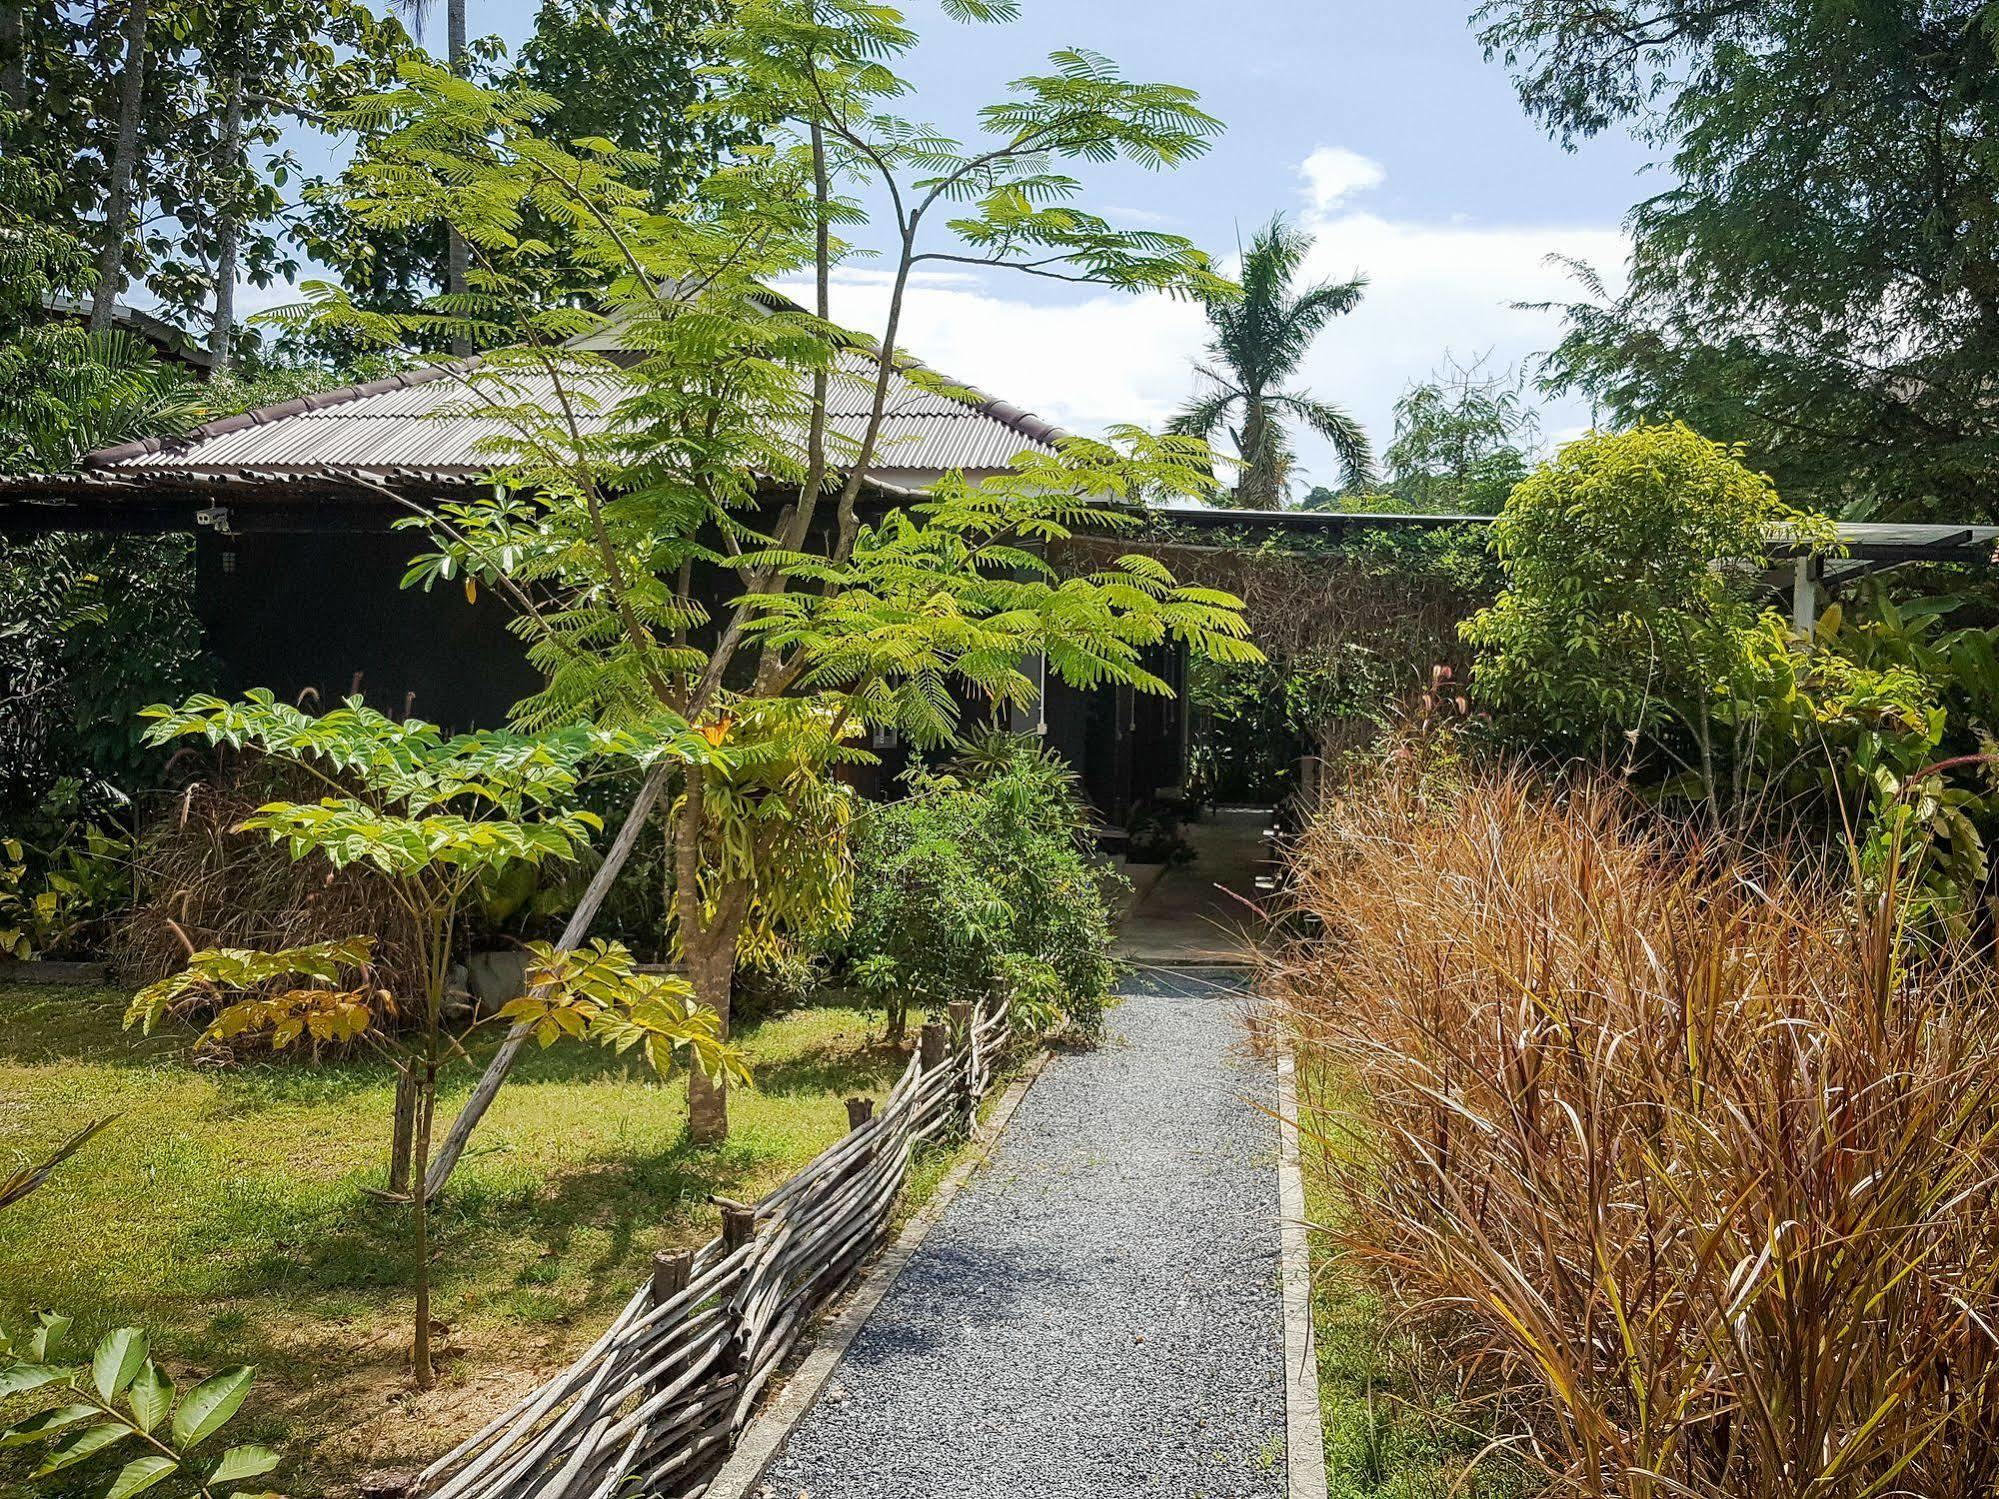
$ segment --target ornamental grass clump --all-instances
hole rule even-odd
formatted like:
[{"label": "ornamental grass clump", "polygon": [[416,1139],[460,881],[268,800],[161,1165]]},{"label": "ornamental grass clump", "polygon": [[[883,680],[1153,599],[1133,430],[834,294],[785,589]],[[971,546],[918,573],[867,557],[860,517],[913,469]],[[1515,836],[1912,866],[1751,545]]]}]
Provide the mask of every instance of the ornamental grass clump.
[{"label": "ornamental grass clump", "polygon": [[1412,776],[1371,782],[1334,803],[1298,848],[1299,901],[1324,927],[1294,947],[1273,977],[1300,1039],[1324,1148],[1316,1157],[1347,1207],[1326,1232],[1376,1278],[1398,1317],[1489,1403],[1495,1440],[1567,1493],[1627,1496],[1985,1496],[1999,1483],[1999,1012],[1989,959],[1965,949],[1909,957],[1895,894],[1864,898],[1657,824],[1612,786],[1544,790],[1515,775],[1494,773],[1439,791]]}]

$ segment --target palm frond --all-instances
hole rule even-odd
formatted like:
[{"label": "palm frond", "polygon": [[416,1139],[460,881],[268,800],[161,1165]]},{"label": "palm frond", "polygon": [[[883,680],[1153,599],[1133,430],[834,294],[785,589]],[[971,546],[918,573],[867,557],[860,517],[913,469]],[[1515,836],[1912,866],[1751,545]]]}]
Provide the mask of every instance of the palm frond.
[{"label": "palm frond", "polygon": [[1360,488],[1376,483],[1376,471],[1370,441],[1358,421],[1338,406],[1300,394],[1279,397],[1272,404],[1300,420],[1332,445],[1341,465],[1344,479],[1349,487]]},{"label": "palm frond", "polygon": [[1174,435],[1208,437],[1227,420],[1229,414],[1242,399],[1241,393],[1226,387],[1218,387],[1191,402],[1168,423],[1168,431]]}]

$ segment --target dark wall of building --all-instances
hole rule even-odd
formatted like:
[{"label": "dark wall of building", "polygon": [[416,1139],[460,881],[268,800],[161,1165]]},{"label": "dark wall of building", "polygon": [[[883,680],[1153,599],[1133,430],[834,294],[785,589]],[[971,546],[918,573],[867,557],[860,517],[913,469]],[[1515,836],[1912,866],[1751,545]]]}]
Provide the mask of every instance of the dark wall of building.
[{"label": "dark wall of building", "polygon": [[1163,646],[1145,653],[1144,667],[1173,686],[1175,695],[1167,697],[1107,686],[1083,690],[1052,679],[1047,684],[1046,716],[1049,746],[1077,770],[1090,801],[1111,821],[1124,824],[1134,809],[1154,800],[1161,792],[1181,786],[1186,775],[1183,689],[1186,655],[1180,646]]},{"label": "dark wall of building", "polygon": [[[469,603],[459,585],[404,590],[400,582],[420,541],[409,534],[356,530],[309,533],[200,534],[197,543],[197,589],[208,649],[217,663],[219,690],[227,696],[264,686],[288,702],[311,690],[326,707],[359,690],[370,705],[400,718],[407,712],[454,730],[503,725],[513,704],[539,687],[502,599],[488,593]],[[1181,688],[1186,653],[1166,646],[1147,652],[1144,665],[1176,687],[1176,697],[1164,698],[1112,687],[1078,690],[1049,678],[1044,715],[1049,746],[1077,769],[1091,802],[1115,824],[1185,776]],[[849,777],[866,796],[892,797],[912,751],[888,735],[873,745],[880,764],[853,768]],[[961,706],[967,725],[982,720],[991,710],[966,698]]]},{"label": "dark wall of building", "polygon": [[311,688],[328,707],[358,689],[371,706],[399,717],[407,712],[453,729],[502,726],[513,703],[537,689],[540,679],[525,660],[523,644],[507,630],[508,609],[487,594],[470,603],[459,585],[441,585],[429,592],[399,586],[420,539],[407,534],[355,531],[303,534],[255,532],[221,537],[204,531],[197,543],[198,595],[208,648],[217,662],[222,693],[230,695],[265,686],[286,702]]}]

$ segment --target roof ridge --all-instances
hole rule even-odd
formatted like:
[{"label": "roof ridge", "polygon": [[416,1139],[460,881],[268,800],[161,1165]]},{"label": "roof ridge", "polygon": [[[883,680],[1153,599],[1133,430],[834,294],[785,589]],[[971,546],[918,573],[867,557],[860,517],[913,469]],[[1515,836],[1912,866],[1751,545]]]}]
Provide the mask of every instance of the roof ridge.
[{"label": "roof ridge", "polygon": [[[966,407],[974,414],[986,416],[1034,442],[1052,445],[1071,436],[1065,429],[1015,404],[987,395],[975,385],[959,380],[907,351],[897,349],[892,362],[894,369],[906,376],[911,369],[924,371],[951,386],[953,390],[937,393]],[[878,343],[870,339],[864,343],[858,340],[846,346],[862,353],[870,362],[878,361]]]},{"label": "roof ridge", "polygon": [[313,411],[318,411],[472,370],[481,362],[477,356],[427,365],[364,382],[306,394],[205,423],[179,435],[141,438],[91,452],[80,459],[80,469],[108,467],[144,456],[191,447],[199,442]]}]

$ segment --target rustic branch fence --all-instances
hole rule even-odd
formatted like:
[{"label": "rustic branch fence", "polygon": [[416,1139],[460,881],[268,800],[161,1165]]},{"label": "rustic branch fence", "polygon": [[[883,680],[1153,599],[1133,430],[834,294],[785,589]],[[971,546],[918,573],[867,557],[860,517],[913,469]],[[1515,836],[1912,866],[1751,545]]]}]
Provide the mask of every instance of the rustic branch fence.
[{"label": "rustic branch fence", "polygon": [[982,1006],[952,1004],[950,1023],[926,1023],[907,1069],[878,1109],[867,1099],[849,1100],[850,1132],[755,1206],[724,1205],[722,1234],[698,1250],[656,1255],[653,1278],[633,1295],[605,1333],[568,1369],[506,1411],[421,1474],[414,1492],[436,1499],[697,1499],[719,1470],[769,1380],[819,1309],[843,1288],[884,1235],[918,1143],[969,1128],[1009,1038],[1007,1005],[1001,999]]}]

